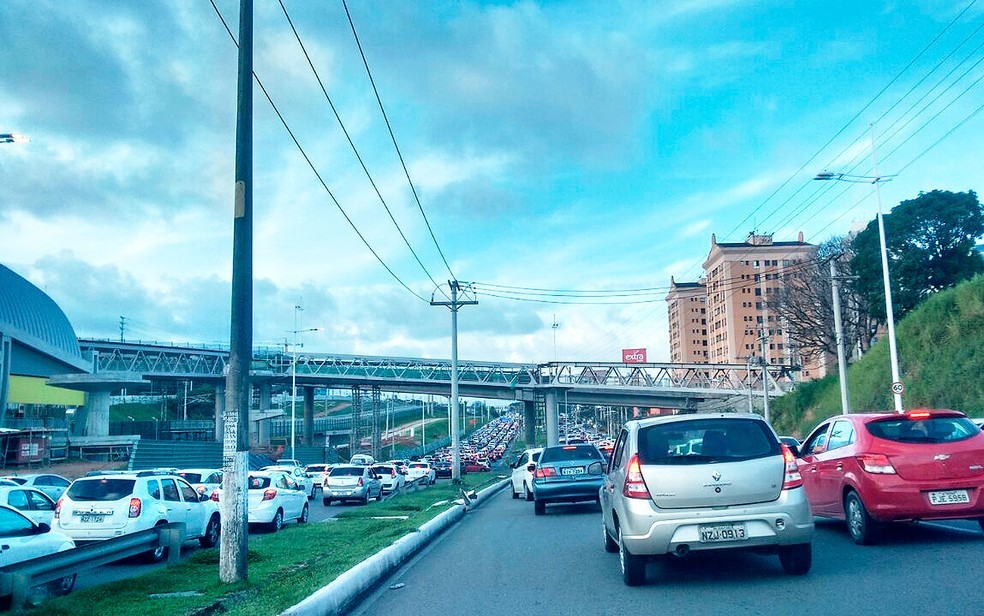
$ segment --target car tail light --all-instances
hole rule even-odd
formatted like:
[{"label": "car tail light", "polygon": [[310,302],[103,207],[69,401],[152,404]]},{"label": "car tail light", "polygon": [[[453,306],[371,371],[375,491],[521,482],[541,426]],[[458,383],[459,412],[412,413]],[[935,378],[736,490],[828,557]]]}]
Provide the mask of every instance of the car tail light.
[{"label": "car tail light", "polygon": [[264,489],[262,501],[266,501],[273,500],[277,494],[277,490],[273,488]]},{"label": "car tail light", "polygon": [[876,474],[896,474],[896,471],[886,455],[882,454],[862,454],[856,457],[863,470],[869,473]]},{"label": "car tail light", "polygon": [[219,493],[218,489],[214,489],[211,494],[210,499],[211,501],[215,502],[219,502]]},{"label": "car tail light", "polygon": [[534,473],[534,477],[542,479],[544,478],[557,476],[556,468],[547,466],[536,468]]},{"label": "car tail light", "polygon": [[52,516],[56,519],[60,518],[60,512],[62,507],[62,503],[63,501],[60,497],[59,499],[56,503],[54,511],[54,516]]},{"label": "car tail light", "polygon": [[394,478],[396,477],[396,473],[397,474],[395,469],[391,469],[391,477]]},{"label": "car tail light", "polygon": [[357,481],[357,486],[360,487],[364,486],[364,479],[363,477],[359,477]]},{"label": "car tail light", "polygon": [[135,497],[130,499],[128,511],[128,518],[136,518],[140,516],[142,509],[142,501],[138,498]]},{"label": "car tail light", "polygon": [[791,489],[803,486],[803,480],[796,463],[794,455],[787,445],[781,443],[781,448],[785,465],[785,471],[784,482],[782,488],[784,490]]},{"label": "car tail light", "polygon": [[625,497],[640,499],[652,499],[641,472],[641,466],[637,455],[633,455],[628,462],[625,481],[622,492]]}]

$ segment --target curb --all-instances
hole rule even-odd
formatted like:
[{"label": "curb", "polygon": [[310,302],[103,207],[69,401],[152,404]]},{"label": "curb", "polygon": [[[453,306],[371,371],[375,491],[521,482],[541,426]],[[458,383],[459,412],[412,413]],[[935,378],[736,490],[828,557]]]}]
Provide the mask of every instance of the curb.
[{"label": "curb", "polygon": [[465,499],[465,505],[456,505],[419,527],[417,532],[410,533],[396,540],[393,544],[374,554],[304,600],[282,612],[280,616],[324,616],[341,614],[345,609],[352,607],[355,602],[385,577],[406,561],[429,542],[463,517],[466,512],[479,505],[510,482],[507,478],[482,490],[475,497]]}]

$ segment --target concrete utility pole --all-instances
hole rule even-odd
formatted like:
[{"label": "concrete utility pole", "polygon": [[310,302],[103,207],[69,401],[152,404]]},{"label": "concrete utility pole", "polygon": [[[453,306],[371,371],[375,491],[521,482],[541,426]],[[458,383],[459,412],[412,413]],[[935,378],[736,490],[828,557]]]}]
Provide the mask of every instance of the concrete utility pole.
[{"label": "concrete utility pole", "polygon": [[832,258],[830,264],[834,321],[838,360],[842,413],[847,414],[851,413],[848,390],[846,358],[840,299],[840,283],[845,277],[837,276],[835,262]]},{"label": "concrete utility pole", "polygon": [[240,14],[235,182],[230,356],[226,385],[227,392],[224,422],[222,495],[220,509],[222,525],[220,544],[219,578],[224,583],[236,583],[247,579],[248,527],[247,512],[248,498],[247,485],[249,442],[249,414],[250,368],[252,357],[252,51],[253,0],[240,0]]},{"label": "concrete utility pole", "polygon": [[[431,306],[448,306],[451,312],[452,322],[452,355],[451,378],[451,398],[449,404],[449,409],[451,417],[452,447],[452,483],[457,484],[461,483],[460,470],[460,457],[458,377],[457,320],[457,312],[460,307],[466,305],[477,305],[478,301],[474,299],[458,300],[458,293],[461,288],[458,280],[451,280],[449,284],[451,292],[451,301],[435,301],[432,295]],[[462,291],[471,292],[470,288]]]}]

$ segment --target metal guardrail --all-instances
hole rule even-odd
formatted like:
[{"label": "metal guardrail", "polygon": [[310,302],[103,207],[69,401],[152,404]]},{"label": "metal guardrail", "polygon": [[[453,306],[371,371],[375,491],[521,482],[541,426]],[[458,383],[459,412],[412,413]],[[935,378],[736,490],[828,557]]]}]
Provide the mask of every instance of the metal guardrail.
[{"label": "metal guardrail", "polygon": [[148,530],[96,542],[0,568],[0,596],[11,595],[11,610],[18,610],[26,606],[32,588],[125,558],[142,554],[161,546],[168,548],[168,565],[180,562],[180,549],[186,535],[186,524],[182,522],[162,525]]}]

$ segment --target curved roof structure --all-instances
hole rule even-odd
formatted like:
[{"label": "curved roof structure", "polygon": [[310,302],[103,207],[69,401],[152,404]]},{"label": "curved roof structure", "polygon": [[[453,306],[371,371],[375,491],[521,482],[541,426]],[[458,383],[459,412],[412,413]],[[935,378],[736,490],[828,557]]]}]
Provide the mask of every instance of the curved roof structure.
[{"label": "curved roof structure", "polygon": [[62,362],[78,367],[85,366],[74,330],[65,314],[52,299],[34,285],[8,268],[0,264],[0,332],[23,344]]}]

